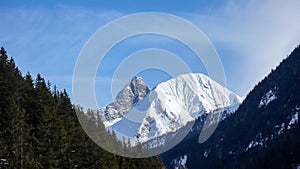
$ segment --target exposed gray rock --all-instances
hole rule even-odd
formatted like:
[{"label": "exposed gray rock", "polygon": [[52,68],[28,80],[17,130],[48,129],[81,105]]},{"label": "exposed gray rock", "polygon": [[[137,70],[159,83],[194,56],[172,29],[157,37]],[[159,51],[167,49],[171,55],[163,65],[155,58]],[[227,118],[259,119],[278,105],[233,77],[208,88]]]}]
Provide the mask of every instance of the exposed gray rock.
[{"label": "exposed gray rock", "polygon": [[106,127],[111,125],[117,120],[121,118],[135,105],[147,95],[150,91],[149,87],[145,84],[143,79],[140,77],[135,76],[130,82],[130,83],[125,86],[118,94],[115,101],[104,107],[100,109],[100,114],[104,123]]}]

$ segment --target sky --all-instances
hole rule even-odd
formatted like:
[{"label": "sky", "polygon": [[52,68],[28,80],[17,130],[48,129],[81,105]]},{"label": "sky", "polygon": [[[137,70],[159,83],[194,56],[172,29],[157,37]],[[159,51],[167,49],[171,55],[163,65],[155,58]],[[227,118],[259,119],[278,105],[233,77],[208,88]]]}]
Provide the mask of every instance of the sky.
[{"label": "sky", "polygon": [[[0,29],[0,45],[6,49],[9,55],[13,57],[23,74],[29,71],[34,77],[38,72],[42,75],[59,89],[66,89],[72,98],[72,78],[77,59],[83,47],[91,36],[103,26],[120,17],[136,13],[147,12],[156,12],[172,14],[185,19],[195,25],[204,33],[214,46],[222,62],[226,76],[227,88],[243,97],[263,78],[273,69],[300,43],[300,22],[298,21],[300,1],[296,0],[268,0],[262,1],[256,0],[248,1],[226,0],[222,1],[214,0],[210,1],[200,0],[181,1],[167,0],[138,0],[109,1],[89,0],[80,0],[76,1],[70,0],[54,0],[44,1],[32,0],[22,1],[13,0],[1,2],[0,11],[1,24]],[[176,40],[156,35],[144,35],[126,39],[115,46],[109,51],[98,69],[95,85],[95,89],[98,105],[105,106],[113,100],[110,91],[112,76],[119,63],[131,54],[139,50],[150,48],[157,48],[172,52],[177,55],[191,68],[192,72],[208,74],[203,65],[189,48]],[[154,69],[138,73],[152,89],[156,84],[171,78],[170,74]],[[118,79],[121,84],[125,84],[131,79]]]}]

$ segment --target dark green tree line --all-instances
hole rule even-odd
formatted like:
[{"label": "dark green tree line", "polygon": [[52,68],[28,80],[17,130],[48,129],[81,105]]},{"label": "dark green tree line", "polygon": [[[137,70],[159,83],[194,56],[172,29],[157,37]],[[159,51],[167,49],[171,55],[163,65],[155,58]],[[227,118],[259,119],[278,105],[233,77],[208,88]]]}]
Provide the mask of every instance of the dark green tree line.
[{"label": "dark green tree line", "polygon": [[0,52],[0,152],[0,168],[76,168],[131,169],[164,168],[162,163],[160,157],[147,158],[143,159],[134,159],[122,157],[112,154],[104,150],[94,143],[86,134],[77,120],[77,115],[82,117],[90,124],[94,124],[97,132],[99,132],[99,137],[104,137],[110,140],[112,146],[125,146],[121,142],[116,139],[114,134],[107,132],[99,118],[92,118],[95,114],[84,113],[81,108],[72,105],[71,101],[66,91],[58,91],[55,86],[51,87],[51,83],[46,81],[39,73],[34,80],[28,72],[23,78],[13,59],[9,58],[3,46]]}]

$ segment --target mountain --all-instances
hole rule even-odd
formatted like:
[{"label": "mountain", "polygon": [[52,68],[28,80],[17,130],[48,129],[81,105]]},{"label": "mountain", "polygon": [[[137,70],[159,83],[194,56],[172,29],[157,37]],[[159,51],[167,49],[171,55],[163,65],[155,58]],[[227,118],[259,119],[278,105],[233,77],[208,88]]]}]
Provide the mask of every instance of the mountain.
[{"label": "mountain", "polygon": [[150,90],[146,84],[145,86],[143,79],[135,76],[118,94],[114,102],[105,107],[104,107],[100,109],[100,113],[102,116],[102,120],[105,126],[108,127],[112,125],[118,121],[121,120],[124,115],[135,105],[147,95],[150,91]]},{"label": "mountain", "polygon": [[189,169],[200,168],[210,169],[211,168],[300,168],[300,127],[299,123],[300,103],[300,91],[299,87],[300,81],[300,46],[298,46],[288,57],[281,62],[279,66],[253,88],[253,89],[246,97],[243,102],[239,107],[237,111],[219,123],[218,127],[212,136],[203,144],[198,143],[199,133],[203,126],[203,120],[197,119],[194,125],[193,130],[182,142],[172,149],[162,155],[165,164],[169,168],[175,168],[183,165]]},{"label": "mountain", "polygon": [[242,100],[241,98],[208,77],[202,74],[196,74],[191,73],[180,75],[177,77],[161,83],[156,86],[150,93],[146,95],[144,99],[140,101],[118,122],[111,126],[114,130],[128,137],[135,138],[141,142],[145,142],[155,138],[159,137],[168,133],[172,133],[185,126],[189,122],[193,121],[201,116],[218,111],[226,109],[228,113],[234,112]]}]

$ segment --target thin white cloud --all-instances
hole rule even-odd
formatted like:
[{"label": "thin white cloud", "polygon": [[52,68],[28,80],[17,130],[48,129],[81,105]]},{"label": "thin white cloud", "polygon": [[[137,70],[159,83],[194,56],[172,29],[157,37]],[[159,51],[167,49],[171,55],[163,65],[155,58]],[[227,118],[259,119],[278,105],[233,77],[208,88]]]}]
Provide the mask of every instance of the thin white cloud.
[{"label": "thin white cloud", "polygon": [[[66,66],[56,62],[58,62],[60,58],[65,62],[68,58],[73,63],[86,40],[99,28],[111,20],[123,15],[123,14],[116,11],[97,11],[78,7],[58,5],[56,8],[52,9],[35,7],[27,8],[2,9],[0,14],[1,22],[0,34],[1,36],[0,43],[7,48],[9,53],[15,57],[20,63],[22,68],[26,71],[33,67],[40,68],[37,72],[45,72],[53,68],[53,64],[56,63],[57,68],[63,68]],[[41,62],[47,62],[47,65],[40,65]],[[33,61],[32,57],[36,58]]]},{"label": "thin white cloud", "polygon": [[[300,23],[297,18],[300,14],[299,9],[300,1],[294,0],[285,1],[281,0],[267,0],[265,1],[253,0],[249,2],[237,4],[236,1],[229,1],[228,5],[220,11],[215,12],[208,15],[204,14],[191,14],[189,15],[192,19],[209,37],[214,43],[231,48],[232,50],[237,52],[239,59],[239,61],[232,60],[232,66],[235,66],[238,72],[236,77],[231,77],[235,79],[235,86],[233,87],[243,95],[247,93],[256,83],[269,73],[271,69],[278,65],[280,61],[290,53],[300,42]],[[227,74],[234,72],[226,72]],[[224,57],[221,52],[221,57]]]}]

